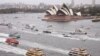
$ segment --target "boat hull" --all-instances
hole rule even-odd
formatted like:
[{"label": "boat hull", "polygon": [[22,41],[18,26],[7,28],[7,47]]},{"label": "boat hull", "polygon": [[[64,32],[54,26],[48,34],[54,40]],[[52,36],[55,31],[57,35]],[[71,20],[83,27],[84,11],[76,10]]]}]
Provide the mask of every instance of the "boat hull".
[{"label": "boat hull", "polygon": [[92,22],[100,22],[100,19],[93,19]]}]

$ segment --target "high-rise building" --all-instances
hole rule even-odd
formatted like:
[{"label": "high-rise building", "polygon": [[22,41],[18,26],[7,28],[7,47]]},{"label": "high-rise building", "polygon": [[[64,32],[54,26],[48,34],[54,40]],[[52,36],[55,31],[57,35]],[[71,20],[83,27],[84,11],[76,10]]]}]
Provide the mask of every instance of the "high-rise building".
[{"label": "high-rise building", "polygon": [[71,0],[70,8],[71,7],[75,6],[74,5],[74,0]]},{"label": "high-rise building", "polygon": [[95,5],[95,0],[92,0],[92,7],[96,6]]}]

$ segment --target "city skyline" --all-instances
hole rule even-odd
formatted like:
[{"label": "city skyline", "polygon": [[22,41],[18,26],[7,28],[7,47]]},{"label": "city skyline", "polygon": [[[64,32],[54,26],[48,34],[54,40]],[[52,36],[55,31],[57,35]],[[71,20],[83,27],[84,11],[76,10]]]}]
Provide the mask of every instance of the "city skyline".
[{"label": "city skyline", "polygon": [[[59,4],[66,3],[70,4],[72,0],[58,0],[60,1],[56,0],[45,0],[47,1],[43,0],[2,0],[4,1],[0,0],[1,1],[3,2],[0,2],[0,4],[7,3],[18,3],[31,4],[37,4],[41,3],[50,4]],[[82,4],[80,3],[84,4],[92,4],[92,0],[86,0],[88,1],[84,0],[74,0],[75,4]],[[100,1],[99,0],[95,0],[96,5],[97,4],[100,4]],[[84,2],[85,3],[83,3],[83,2]]]}]

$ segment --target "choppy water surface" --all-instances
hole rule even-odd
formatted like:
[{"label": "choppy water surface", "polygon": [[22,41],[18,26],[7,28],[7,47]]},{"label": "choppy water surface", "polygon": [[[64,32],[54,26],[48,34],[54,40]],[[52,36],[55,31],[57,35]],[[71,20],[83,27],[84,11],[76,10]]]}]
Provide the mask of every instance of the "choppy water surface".
[{"label": "choppy water surface", "polygon": [[[17,29],[21,29],[33,32],[31,30],[27,29],[25,29],[25,25],[28,24],[36,26],[34,27],[40,30],[39,31],[45,30],[49,29],[50,30],[56,31],[60,33],[68,32],[73,31],[78,28],[82,28],[86,31],[87,31],[89,36],[96,38],[99,38],[100,36],[100,22],[95,22],[95,23],[90,20],[81,20],[77,21],[65,22],[48,22],[40,20],[43,19],[44,13],[21,13],[23,14],[19,13],[21,14],[15,13],[17,14],[0,14],[0,23],[12,23],[15,28]],[[23,37],[23,39],[25,39],[31,41],[37,42],[43,44],[56,47],[63,49],[70,49],[76,47],[80,47],[87,48],[93,55],[94,56],[99,56],[100,48],[99,49],[100,45],[100,41],[90,41],[92,40],[87,41],[83,42],[85,41],[72,40],[63,38],[57,38],[57,35],[56,38],[54,38],[50,36],[44,36],[42,35],[38,36],[34,36],[34,39],[32,36],[32,39],[30,33],[29,35],[25,35],[25,36],[29,36],[31,38],[27,38]],[[49,25],[52,25],[52,27],[49,27]],[[52,38],[49,38],[50,37]]]}]

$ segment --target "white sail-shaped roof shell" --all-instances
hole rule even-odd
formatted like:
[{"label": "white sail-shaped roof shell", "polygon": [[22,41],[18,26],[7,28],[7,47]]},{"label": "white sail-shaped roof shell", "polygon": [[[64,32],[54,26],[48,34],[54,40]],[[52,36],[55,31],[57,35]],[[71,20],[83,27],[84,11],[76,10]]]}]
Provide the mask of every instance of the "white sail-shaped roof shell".
[{"label": "white sail-shaped roof shell", "polygon": [[73,13],[72,9],[69,9],[66,5],[65,3],[62,8],[63,9],[65,10],[68,15],[73,15]]},{"label": "white sail-shaped roof shell", "polygon": [[82,12],[77,12],[77,14],[76,12],[77,16],[82,16],[81,13]]},{"label": "white sail-shaped roof shell", "polygon": [[55,9],[51,8],[49,9],[54,13],[52,14],[56,15],[56,13]]},{"label": "white sail-shaped roof shell", "polygon": [[69,9],[66,4],[63,4],[62,8],[66,8],[68,11],[69,12],[70,12]]},{"label": "white sail-shaped roof shell", "polygon": [[73,10],[71,9],[69,9],[71,15],[74,15]]},{"label": "white sail-shaped roof shell", "polygon": [[64,9],[60,9],[60,11],[62,11],[65,15],[69,15]]},{"label": "white sail-shaped roof shell", "polygon": [[54,13],[50,10],[45,11],[47,12],[51,15],[54,15]]},{"label": "white sail-shaped roof shell", "polygon": [[70,12],[65,8],[63,8],[68,15],[70,15]]},{"label": "white sail-shaped roof shell", "polygon": [[[48,10],[47,9],[47,14],[52,15],[70,15],[68,16],[73,15],[74,15],[74,14],[73,10],[68,8],[66,4],[62,4],[64,5],[61,7],[62,8],[58,10],[58,9],[55,5],[51,8]],[[77,16],[81,16],[81,12],[79,12],[75,14],[79,15]]]},{"label": "white sail-shaped roof shell", "polygon": [[53,8],[53,10],[54,8],[57,13],[58,9],[54,4]]},{"label": "white sail-shaped roof shell", "polygon": [[53,7],[46,11],[47,12],[51,15],[56,15],[56,14],[58,10],[58,8],[54,5]]}]

